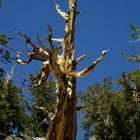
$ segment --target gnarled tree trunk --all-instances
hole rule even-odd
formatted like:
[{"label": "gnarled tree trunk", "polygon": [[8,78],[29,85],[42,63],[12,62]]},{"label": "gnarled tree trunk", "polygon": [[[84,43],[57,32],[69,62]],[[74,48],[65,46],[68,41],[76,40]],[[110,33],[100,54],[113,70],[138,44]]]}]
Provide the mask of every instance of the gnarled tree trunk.
[{"label": "gnarled tree trunk", "polygon": [[[70,0],[69,3],[69,14],[68,14],[66,19],[64,20],[66,21],[64,38],[63,46],[64,47],[63,50],[62,58],[63,62],[62,62],[60,67],[62,67],[63,71],[64,72],[60,71],[61,74],[60,75],[62,76],[60,80],[61,80],[62,84],[61,85],[59,80],[56,81],[57,89],[56,93],[57,97],[56,115],[55,118],[54,122],[53,122],[51,127],[48,132],[46,139],[47,140],[75,140],[76,138],[76,78],[67,75],[67,72],[74,70],[75,70],[76,66],[74,59],[74,40],[75,24],[76,12],[77,4],[77,0]],[[55,5],[57,4],[54,1]]]},{"label": "gnarled tree trunk", "polygon": [[[67,13],[61,10],[60,6],[57,4],[55,0],[52,0],[54,4],[59,15],[63,17],[65,21],[65,30],[63,38],[60,39],[52,38],[52,30],[50,26],[48,26],[48,29],[49,33],[47,39],[51,47],[51,49],[45,48],[40,39],[38,33],[37,35],[38,45],[39,43],[40,47],[39,49],[35,44],[31,42],[31,40],[27,35],[17,32],[20,36],[24,38],[27,45],[33,49],[33,51],[31,52],[22,52],[30,55],[29,60],[25,61],[20,59],[18,54],[16,60],[16,61],[21,64],[26,64],[30,63],[33,59],[37,59],[38,60],[43,61],[43,63],[41,71],[41,79],[38,83],[38,84],[33,85],[33,87],[38,86],[43,83],[47,79],[50,72],[51,70],[55,76],[56,80],[56,92],[57,100],[55,114],[53,118],[50,122],[51,123],[49,128],[47,132],[46,140],[75,140],[76,138],[76,77],[86,76],[88,74],[93,71],[95,67],[104,57],[107,51],[107,50],[103,51],[101,56],[99,58],[86,68],[84,70],[77,72],[76,69],[77,64],[84,58],[87,56],[85,55],[81,56],[75,60],[74,59],[74,40],[75,26],[75,22],[76,16],[78,12],[76,11],[77,7],[77,0],[69,0],[69,12]],[[53,41],[60,42],[60,44],[58,47],[54,47]],[[61,55],[58,54],[63,47],[63,51]]]}]

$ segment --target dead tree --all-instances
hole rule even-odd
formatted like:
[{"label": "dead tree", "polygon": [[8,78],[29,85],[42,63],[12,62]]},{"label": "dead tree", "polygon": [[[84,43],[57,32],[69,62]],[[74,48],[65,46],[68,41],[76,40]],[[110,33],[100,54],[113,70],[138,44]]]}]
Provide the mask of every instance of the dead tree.
[{"label": "dead tree", "polygon": [[[74,42],[75,26],[75,22],[77,14],[77,0],[69,0],[69,12],[67,13],[61,10],[60,6],[57,4],[55,0],[52,0],[58,13],[65,21],[65,28],[64,35],[63,37],[59,39],[55,38],[52,37],[52,29],[49,25],[48,28],[48,36],[46,39],[50,45],[50,49],[46,48],[42,43],[40,39],[38,33],[37,35],[38,45],[39,43],[40,47],[34,44],[28,36],[19,32],[17,32],[20,36],[24,38],[27,45],[33,49],[32,52],[22,52],[25,54],[29,54],[29,59],[26,61],[20,59],[18,54],[16,60],[18,63],[23,64],[28,64],[34,59],[42,61],[43,63],[41,70],[41,78],[39,82],[37,84],[33,85],[33,87],[41,85],[44,81],[46,81],[51,71],[54,75],[56,79],[56,92],[57,100],[54,118],[51,123],[51,124],[47,133],[46,140],[75,140],[76,138],[76,77],[86,76],[88,74],[93,71],[95,67],[104,57],[107,51],[107,50],[103,51],[101,56],[95,61],[90,65],[83,70],[78,72],[76,71],[76,67],[79,62],[87,56],[85,55],[81,56],[75,60],[74,59]],[[58,47],[54,46],[54,42],[59,42],[60,44]],[[63,49],[61,56],[60,53],[61,49]]]}]

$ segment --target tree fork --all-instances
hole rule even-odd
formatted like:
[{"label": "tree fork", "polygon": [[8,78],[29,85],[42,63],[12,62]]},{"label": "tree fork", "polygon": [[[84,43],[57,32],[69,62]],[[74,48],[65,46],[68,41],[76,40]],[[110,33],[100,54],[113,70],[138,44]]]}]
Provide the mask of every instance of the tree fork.
[{"label": "tree fork", "polygon": [[[55,124],[51,124],[54,125],[51,131],[51,135],[49,132],[47,135],[46,140],[75,140],[76,138],[76,78],[74,77],[67,76],[67,75],[62,73],[63,77],[66,77],[62,79],[64,83],[64,87],[61,87],[61,89],[58,85],[57,100],[56,111]],[[70,71],[76,69],[76,66],[74,60],[74,38],[75,26],[76,12],[77,4],[77,0],[69,0],[69,8],[68,19],[64,19],[66,20],[65,30],[64,39],[63,45],[65,46],[63,52],[64,65],[63,65],[65,73],[69,68]]]},{"label": "tree fork", "polygon": [[[55,0],[52,0],[59,15],[63,17],[66,23],[65,26],[65,30],[63,38],[60,39],[52,38],[52,30],[50,26],[48,26],[48,35],[47,39],[46,39],[51,47],[50,49],[46,48],[42,43],[40,39],[38,33],[37,36],[38,44],[40,45],[40,49],[38,46],[31,42],[31,39],[25,34],[24,34],[17,32],[22,38],[24,38],[26,45],[33,49],[32,52],[21,52],[19,53],[27,54],[29,55],[29,59],[25,61],[26,60],[21,60],[18,54],[16,58],[17,63],[24,64],[28,64],[34,59],[44,62],[43,63],[41,70],[41,78],[38,82],[37,84],[31,86],[34,87],[38,86],[40,85],[47,80],[47,79],[49,75],[50,71],[55,75],[56,81],[56,92],[57,100],[55,112],[53,119],[51,119],[51,123],[46,136],[46,140],[75,140],[76,138],[76,99],[77,101],[76,92],[76,77],[80,77],[85,76],[93,71],[98,63],[103,59],[105,55],[108,50],[102,51],[102,55],[95,61],[93,62],[87,67],[85,69],[78,72],[76,71],[76,67],[79,62],[87,56],[83,55],[77,58],[77,60],[74,60],[74,41],[75,27],[75,23],[77,12],[77,0],[69,0],[69,10],[68,14],[61,10],[60,6],[57,4]],[[57,47],[54,46],[53,41],[60,42],[60,45]],[[63,49],[62,53],[60,56],[59,53],[62,47]]]}]

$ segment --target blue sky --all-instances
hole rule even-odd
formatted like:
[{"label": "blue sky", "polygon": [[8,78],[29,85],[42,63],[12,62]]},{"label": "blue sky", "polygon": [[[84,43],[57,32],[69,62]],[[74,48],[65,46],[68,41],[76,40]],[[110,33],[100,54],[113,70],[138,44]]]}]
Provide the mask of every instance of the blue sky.
[{"label": "blue sky", "polygon": [[[75,38],[75,49],[76,51],[75,58],[82,54],[88,54],[88,57],[80,63],[77,69],[79,70],[84,68],[101,55],[102,50],[110,48],[110,50],[103,61],[97,66],[93,73],[86,77],[77,79],[77,92],[86,91],[88,85],[93,83],[102,82],[103,78],[110,76],[114,78],[118,77],[122,71],[131,71],[135,68],[138,67],[138,63],[131,63],[126,61],[120,54],[121,50],[122,51],[129,55],[134,52],[138,52],[137,48],[139,47],[140,43],[130,43],[131,39],[129,35],[131,31],[128,24],[133,23],[136,27],[140,27],[140,0],[78,0],[78,10],[82,12],[77,18],[77,24]],[[26,33],[31,37],[34,42],[36,42],[35,34],[38,32],[45,43],[44,39],[47,34],[47,29],[46,24],[50,24],[53,29],[53,36],[58,38],[63,36],[64,30],[64,21],[57,13],[53,4],[51,0],[5,0],[4,4],[0,9],[0,32],[16,38],[10,42],[10,45],[19,51],[28,50],[29,48],[25,46],[23,40],[19,36],[14,33],[15,30]],[[41,63],[36,61],[26,66],[16,65],[16,73],[14,78],[16,83],[20,85],[21,81],[25,78],[25,73],[33,73],[40,70]],[[62,0],[58,2],[65,11],[67,11],[67,1]],[[10,64],[8,67],[6,66],[7,71],[11,68],[13,64]],[[80,132],[78,135],[78,140],[80,140],[82,136]],[[45,46],[49,47],[48,44]]]}]

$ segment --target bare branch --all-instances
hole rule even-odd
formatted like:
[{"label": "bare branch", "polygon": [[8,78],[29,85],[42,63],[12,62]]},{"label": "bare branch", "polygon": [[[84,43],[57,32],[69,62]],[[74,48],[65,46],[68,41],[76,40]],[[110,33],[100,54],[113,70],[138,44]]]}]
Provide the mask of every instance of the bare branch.
[{"label": "bare branch", "polygon": [[51,38],[51,40],[55,42],[59,42],[62,43],[63,42],[63,38],[58,38],[60,39],[55,38]]},{"label": "bare branch", "polygon": [[6,45],[2,45],[4,46],[11,50],[12,51],[16,53],[18,53],[16,50],[9,46],[10,45],[4,44]]},{"label": "bare branch", "polygon": [[39,44],[41,48],[39,49],[41,50],[45,52],[46,52],[46,53],[48,56],[50,52],[48,48],[45,47],[42,43],[38,34],[37,32],[37,38],[38,44]]},{"label": "bare branch", "polygon": [[41,47],[42,48],[38,48],[35,44],[31,42],[30,38],[25,34],[19,33],[21,32],[16,31],[16,33],[17,33],[22,37],[25,39],[25,43],[34,50],[31,51],[33,52],[16,52],[19,54],[20,53],[24,54],[28,54],[30,55],[28,60],[21,60],[19,57],[19,55],[17,55],[16,59],[17,63],[22,64],[27,64],[29,63],[34,59],[42,61],[45,61],[49,59],[50,53],[49,49],[45,48],[45,47],[42,43],[40,39],[38,34],[37,33],[37,38],[38,42]]},{"label": "bare branch", "polygon": [[41,78],[38,82],[38,83],[31,86],[32,87],[36,87],[42,85],[48,78],[50,72],[49,65],[44,63],[43,64],[41,70]]},{"label": "bare branch", "polygon": [[136,27],[132,24],[129,25],[130,27],[133,32],[140,32],[140,28],[134,28]]},{"label": "bare branch", "polygon": [[41,110],[45,113],[46,112],[46,108],[45,107],[41,107],[34,105],[35,108]]},{"label": "bare branch", "polygon": [[89,66],[83,70],[78,72],[74,71],[71,71],[66,73],[68,76],[79,77],[85,76],[90,73],[94,70],[96,65],[102,60],[103,60],[104,57],[108,50],[104,50],[106,51],[102,51],[102,55],[95,61]]},{"label": "bare branch", "polygon": [[17,52],[17,54],[26,54],[31,55],[33,53],[29,51],[25,52]]},{"label": "bare branch", "polygon": [[82,60],[86,57],[88,56],[85,54],[77,58],[77,60],[75,62],[76,65]]},{"label": "bare branch", "polygon": [[35,52],[33,49],[33,52],[21,52],[19,53],[29,54],[30,55],[28,60],[24,61],[26,60],[21,60],[19,57],[19,55],[16,56],[16,59],[17,63],[22,64],[26,64],[30,63],[33,59],[43,61],[45,61],[49,59],[49,54],[45,51],[40,48],[40,49],[35,50]]},{"label": "bare branch", "polygon": [[38,33],[36,34],[38,43],[41,47],[43,46],[44,48],[44,46],[41,41]]},{"label": "bare branch", "polygon": [[47,115],[47,119],[43,120],[44,121],[49,120],[47,121],[52,122],[55,116],[55,114],[51,112],[50,112],[45,108],[47,107],[41,107],[34,105],[36,109],[42,110],[44,113],[45,114]]},{"label": "bare branch", "polygon": [[32,58],[30,56],[28,60],[21,60],[19,57],[19,55],[16,56],[16,61],[17,63],[25,65],[30,63],[32,60]]},{"label": "bare branch", "polygon": [[37,50],[39,48],[32,42],[31,41],[30,36],[29,38],[26,34],[18,32],[19,31],[16,31],[14,32],[18,34],[25,39],[25,44],[27,45],[34,50]]},{"label": "bare branch", "polygon": [[47,38],[46,38],[51,47],[51,50],[54,51],[54,49],[55,49],[53,44],[52,41],[52,28],[48,25],[47,24],[48,28],[48,34]]},{"label": "bare branch", "polygon": [[7,76],[4,81],[5,84],[7,85],[12,78],[13,76],[14,70],[16,65],[14,65],[11,70],[11,71]]},{"label": "bare branch", "polygon": [[59,15],[63,17],[67,22],[69,18],[68,14],[67,14],[63,11],[62,11],[60,7],[56,2],[55,0],[52,0]]}]

